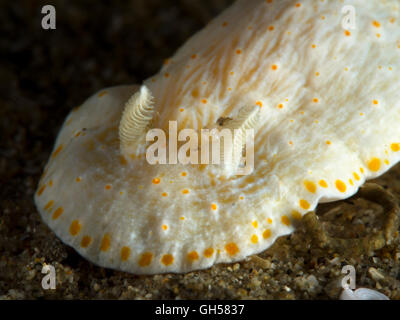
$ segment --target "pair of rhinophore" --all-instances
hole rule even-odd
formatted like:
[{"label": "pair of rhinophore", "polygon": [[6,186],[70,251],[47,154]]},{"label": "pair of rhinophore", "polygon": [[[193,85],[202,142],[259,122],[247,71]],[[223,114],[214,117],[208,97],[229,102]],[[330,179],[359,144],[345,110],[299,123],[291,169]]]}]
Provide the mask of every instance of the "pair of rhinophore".
[{"label": "pair of rhinophore", "polygon": [[252,173],[254,166],[254,131],[258,123],[260,107],[256,105],[243,107],[234,119],[226,119],[220,128],[202,129],[198,131],[188,128],[178,131],[177,121],[169,121],[167,146],[167,134],[160,128],[151,128],[154,112],[154,106],[152,94],[146,86],[142,86],[140,90],[129,99],[123,112],[119,128],[120,146],[121,152],[126,158],[146,148],[146,159],[150,165],[167,164],[208,164],[219,165],[225,176],[238,175],[247,175]]}]

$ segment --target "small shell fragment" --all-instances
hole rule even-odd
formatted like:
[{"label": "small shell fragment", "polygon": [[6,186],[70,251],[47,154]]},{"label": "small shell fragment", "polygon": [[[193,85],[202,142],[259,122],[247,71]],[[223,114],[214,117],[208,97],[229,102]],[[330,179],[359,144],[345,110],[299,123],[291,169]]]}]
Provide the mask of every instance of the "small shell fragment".
[{"label": "small shell fragment", "polygon": [[375,290],[370,289],[366,288],[360,288],[354,291],[348,288],[342,291],[340,298],[340,300],[390,300],[387,296]]}]

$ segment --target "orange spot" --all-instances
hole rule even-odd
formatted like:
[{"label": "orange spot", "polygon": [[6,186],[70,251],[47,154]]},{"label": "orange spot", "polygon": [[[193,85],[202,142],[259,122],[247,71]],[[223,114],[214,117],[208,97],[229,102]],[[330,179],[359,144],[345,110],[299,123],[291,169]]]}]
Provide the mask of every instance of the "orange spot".
[{"label": "orange spot", "polygon": [[121,259],[122,261],[126,261],[128,260],[130,255],[130,251],[131,251],[129,247],[125,246],[121,248]]},{"label": "orange spot", "polygon": [[139,261],[138,262],[139,266],[144,267],[150,265],[153,257],[153,254],[149,252],[144,252],[140,257]]},{"label": "orange spot", "polygon": [[109,234],[105,234],[102,239],[101,243],[100,250],[104,252],[106,251],[110,248],[111,238]]},{"label": "orange spot", "polygon": [[163,193],[162,194],[163,197],[167,197],[168,194],[165,192]]},{"label": "orange spot", "polygon": [[341,192],[343,193],[346,192],[347,188],[345,183],[344,182],[340,180],[336,180],[335,184],[337,189]]},{"label": "orange spot", "polygon": [[372,23],[375,27],[380,28],[381,24],[377,21],[373,21],[373,23]]},{"label": "orange spot", "polygon": [[363,173],[364,173],[364,169],[362,168],[360,168],[360,172]]},{"label": "orange spot", "polygon": [[319,99],[318,98],[314,98],[313,101],[314,103],[318,103]]},{"label": "orange spot", "polygon": [[281,220],[282,224],[286,225],[287,226],[291,225],[290,224],[290,219],[285,215],[281,217]]},{"label": "orange spot", "polygon": [[239,252],[239,248],[238,247],[235,243],[231,242],[233,243],[228,243],[225,247],[225,249],[230,256],[233,256]]},{"label": "orange spot", "polygon": [[211,204],[211,209],[213,210],[217,210],[217,205],[215,204]]},{"label": "orange spot", "polygon": [[314,44],[312,44],[312,48],[316,48],[316,45]]},{"label": "orange spot", "polygon": [[199,93],[197,89],[193,89],[195,90],[192,90],[191,95],[195,98],[197,98],[199,95]]},{"label": "orange spot", "polygon": [[268,218],[267,221],[269,224],[272,224],[272,219]]},{"label": "orange spot", "polygon": [[80,176],[79,178],[78,176],[75,180],[77,181],[75,182],[80,182],[81,180]]},{"label": "orange spot", "polygon": [[272,3],[274,1],[272,0],[266,0],[267,3]]},{"label": "orange spot", "polygon": [[384,162],[386,165],[389,165],[390,163],[388,159],[385,159]]},{"label": "orange spot", "polygon": [[185,194],[189,194],[189,190],[187,189],[185,189],[181,191],[183,192],[181,193]]},{"label": "orange spot", "polygon": [[320,186],[324,188],[327,188],[328,186],[325,180],[320,180],[319,183]]},{"label": "orange spot", "polygon": [[352,187],[354,184],[352,180],[353,179],[349,179],[349,182]]},{"label": "orange spot", "polygon": [[127,161],[123,155],[122,154],[119,158],[121,166],[122,165],[126,165],[127,163]]},{"label": "orange spot", "polygon": [[202,103],[205,104],[207,103],[207,99],[202,99]]},{"label": "orange spot", "polygon": [[237,51],[236,49],[236,54],[241,54],[242,52],[239,48]]},{"label": "orange spot", "polygon": [[258,223],[256,220],[252,222],[252,224],[254,228],[258,228]]},{"label": "orange spot", "polygon": [[303,199],[302,198],[299,202],[300,207],[305,210],[308,210],[310,207],[310,205],[308,201]]},{"label": "orange spot", "polygon": [[179,111],[182,112],[185,110],[182,108],[180,108]]},{"label": "orange spot", "polygon": [[321,16],[321,19],[324,20],[325,20],[325,16]]},{"label": "orange spot", "polygon": [[51,208],[54,203],[54,202],[55,201],[51,200],[45,205],[44,209],[47,210]]},{"label": "orange spot", "polygon": [[391,144],[391,150],[394,152],[399,152],[400,150],[400,144],[398,143],[395,143]]},{"label": "orange spot", "polygon": [[205,257],[209,258],[213,255],[214,251],[214,249],[212,248],[208,248],[206,249],[205,249],[203,253]]},{"label": "orange spot", "polygon": [[271,235],[271,231],[270,229],[266,229],[263,233],[263,237],[264,239],[268,239]]},{"label": "orange spot", "polygon": [[296,220],[301,220],[302,218],[301,212],[300,214],[298,211],[293,210],[291,214],[292,218]]},{"label": "orange spot", "polygon": [[371,171],[375,172],[379,171],[379,170],[381,166],[381,160],[377,158],[375,158],[371,159],[368,163],[368,167]]},{"label": "orange spot", "polygon": [[257,101],[256,104],[257,105],[261,108],[263,105],[261,101]]},{"label": "orange spot", "polygon": [[225,27],[229,24],[225,21],[225,22],[222,23],[222,26]]},{"label": "orange spot", "polygon": [[58,208],[57,208],[54,212],[52,216],[52,219],[55,220],[63,213],[63,209],[64,208],[60,207]]},{"label": "orange spot", "polygon": [[41,195],[44,191],[46,187],[46,185],[44,185],[38,190],[37,195],[40,196],[41,196]]},{"label": "orange spot", "polygon": [[254,234],[251,236],[251,241],[253,244],[257,244],[258,242],[258,236]]},{"label": "orange spot", "polygon": [[98,96],[101,97],[107,94],[107,91],[103,91],[99,93]]},{"label": "orange spot", "polygon": [[299,8],[300,6],[301,8],[301,3],[297,3],[295,6]]},{"label": "orange spot", "polygon": [[161,260],[161,262],[166,266],[171,265],[173,263],[174,259],[173,255],[169,254],[164,254]]},{"label": "orange spot", "polygon": [[269,26],[268,29],[269,31],[273,31],[275,29],[274,26]]},{"label": "orange spot", "polygon": [[198,55],[194,54],[191,56],[191,59],[195,59],[197,56]]},{"label": "orange spot", "polygon": [[380,104],[379,103],[378,100],[373,100],[373,104],[376,105]]},{"label": "orange spot", "polygon": [[278,68],[278,66],[277,65],[273,65],[272,68],[272,70],[277,70]]},{"label": "orange spot", "polygon": [[105,189],[110,190],[111,189],[111,185],[107,185],[106,184]]},{"label": "orange spot", "polygon": [[85,248],[89,246],[92,240],[90,236],[84,236],[81,241],[81,247]]},{"label": "orange spot", "polygon": [[170,74],[169,73],[165,73],[165,75],[163,75],[167,78],[168,78]]},{"label": "orange spot", "polygon": [[355,172],[353,172],[353,177],[354,175],[355,180],[359,181],[360,179],[359,175]]},{"label": "orange spot", "polygon": [[314,182],[310,181],[304,181],[304,184],[307,190],[312,193],[315,193],[317,188]]},{"label": "orange spot", "polygon": [[279,104],[278,107],[279,108],[281,109],[285,106],[283,104]]},{"label": "orange spot", "polygon": [[165,230],[169,229],[168,228],[168,226],[166,225],[162,225],[162,229]]},{"label": "orange spot", "polygon": [[160,179],[158,178],[154,178],[152,181],[153,184],[159,184],[160,183]]},{"label": "orange spot", "polygon": [[316,72],[315,75],[318,76],[321,74],[318,72]]},{"label": "orange spot", "polygon": [[70,230],[70,234],[74,236],[78,234],[81,228],[81,225],[79,221],[78,220],[74,220],[71,224],[70,227],[69,232]]},{"label": "orange spot", "polygon": [[191,251],[193,252],[188,253],[187,258],[190,262],[192,262],[198,260],[199,256],[197,252],[195,251]]},{"label": "orange spot", "polygon": [[188,174],[186,172],[182,172],[181,174],[182,176],[186,176]]},{"label": "orange spot", "polygon": [[54,152],[52,155],[52,159],[53,159],[60,153],[63,148],[63,147],[62,143]]},{"label": "orange spot", "polygon": [[326,141],[327,146],[328,145],[331,145],[331,141],[327,140],[329,141]]},{"label": "orange spot", "polygon": [[347,30],[345,32],[346,37],[347,36],[351,36],[351,32]]}]

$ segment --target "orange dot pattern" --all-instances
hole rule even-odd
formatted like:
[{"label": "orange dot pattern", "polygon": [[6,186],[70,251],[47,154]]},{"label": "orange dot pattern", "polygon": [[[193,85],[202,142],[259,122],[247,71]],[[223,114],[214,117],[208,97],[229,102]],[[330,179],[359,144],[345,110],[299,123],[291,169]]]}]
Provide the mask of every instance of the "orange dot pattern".
[{"label": "orange dot pattern", "polygon": [[206,258],[210,258],[214,253],[214,249],[212,248],[209,248],[205,249],[203,253]]},{"label": "orange dot pattern", "polygon": [[233,242],[231,243],[226,244],[225,249],[227,253],[231,256],[232,256],[236,255],[239,251],[239,249],[235,242],[234,244]]},{"label": "orange dot pattern", "polygon": [[121,248],[121,251],[120,256],[121,254],[121,259],[122,261],[126,261],[128,260],[130,256],[131,250],[129,247],[125,246]]},{"label": "orange dot pattern", "polygon": [[153,258],[153,254],[149,252],[144,252],[140,257],[140,258],[138,262],[139,266],[144,267],[149,266],[151,263]]},{"label": "orange dot pattern", "polygon": [[81,229],[81,225],[79,221],[78,220],[74,220],[71,224],[69,229],[70,233],[72,236],[76,236],[80,231]]},{"label": "orange dot pattern", "polygon": [[109,234],[105,234],[102,239],[100,249],[101,251],[105,252],[109,250],[111,243],[111,238]]},{"label": "orange dot pattern", "polygon": [[89,246],[92,240],[90,236],[84,236],[81,241],[81,247],[86,248]]},{"label": "orange dot pattern", "polygon": [[164,254],[161,260],[161,261],[165,266],[169,266],[169,265],[173,264],[174,260],[174,259],[173,255],[169,254]]},{"label": "orange dot pattern", "polygon": [[193,262],[199,259],[199,256],[197,252],[195,251],[191,251],[193,252],[188,253],[187,258],[190,262]]}]

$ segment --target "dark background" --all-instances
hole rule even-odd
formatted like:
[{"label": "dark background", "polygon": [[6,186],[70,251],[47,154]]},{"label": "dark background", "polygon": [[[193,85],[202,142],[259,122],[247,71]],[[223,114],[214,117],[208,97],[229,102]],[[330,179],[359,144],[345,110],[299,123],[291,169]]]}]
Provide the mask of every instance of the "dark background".
[{"label": "dark background", "polygon": [[[39,179],[61,125],[68,112],[101,88],[123,84],[139,83],[159,70],[164,60],[172,55],[181,44],[233,1],[229,0],[131,0],[105,1],[93,0],[71,1],[1,0],[0,6],[0,299],[91,299],[96,298],[185,299],[238,299],[242,298],[263,299],[337,299],[340,292],[337,283],[342,265],[355,264],[360,286],[375,287],[393,298],[400,298],[398,247],[389,247],[371,255],[347,256],[344,247],[342,253],[310,248],[311,238],[302,228],[291,236],[282,238],[270,249],[241,263],[215,266],[207,270],[178,275],[137,276],[97,267],[83,259],[72,249],[62,244],[42,222],[33,202],[33,196]],[[57,272],[57,290],[47,292],[41,288],[41,269],[44,262],[54,265]],[[57,30],[43,30],[41,26],[41,6],[52,3],[56,8]],[[378,181],[398,195],[400,190],[398,168]],[[376,280],[369,274],[371,265],[385,273],[384,280]],[[353,203],[338,203],[356,212]]]}]

